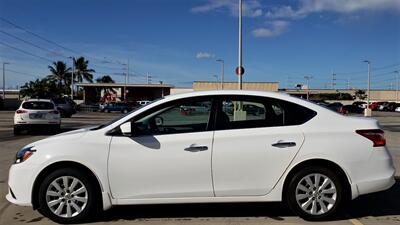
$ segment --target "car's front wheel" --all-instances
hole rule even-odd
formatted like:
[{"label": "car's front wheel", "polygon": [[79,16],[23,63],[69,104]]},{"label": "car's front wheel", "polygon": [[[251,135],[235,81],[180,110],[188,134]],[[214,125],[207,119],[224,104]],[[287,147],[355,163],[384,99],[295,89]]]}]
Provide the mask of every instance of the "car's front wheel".
[{"label": "car's front wheel", "polygon": [[287,191],[287,200],[290,208],[301,217],[307,220],[325,220],[331,218],[335,214],[336,214],[344,198],[344,190],[341,182],[338,176],[333,172],[331,170],[324,167],[316,166],[311,166],[296,173],[291,179]]},{"label": "car's front wheel", "polygon": [[90,218],[98,208],[96,197],[96,187],[90,177],[76,169],[72,168],[63,168],[52,172],[44,179],[39,189],[39,211],[44,215],[56,222],[61,224],[72,223],[76,223]]}]

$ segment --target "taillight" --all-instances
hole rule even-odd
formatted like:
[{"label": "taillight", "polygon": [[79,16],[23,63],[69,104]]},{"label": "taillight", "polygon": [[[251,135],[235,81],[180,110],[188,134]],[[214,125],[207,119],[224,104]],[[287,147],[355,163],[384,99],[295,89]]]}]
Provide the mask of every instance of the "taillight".
[{"label": "taillight", "polygon": [[48,112],[51,114],[59,114],[59,111],[55,110],[53,111]]},{"label": "taillight", "polygon": [[357,133],[367,138],[373,142],[373,147],[384,146],[386,145],[386,141],[384,135],[384,131],[379,129],[369,129],[367,130],[356,130],[356,134]]},{"label": "taillight", "polygon": [[19,109],[15,112],[18,114],[21,114],[29,112],[26,110]]}]

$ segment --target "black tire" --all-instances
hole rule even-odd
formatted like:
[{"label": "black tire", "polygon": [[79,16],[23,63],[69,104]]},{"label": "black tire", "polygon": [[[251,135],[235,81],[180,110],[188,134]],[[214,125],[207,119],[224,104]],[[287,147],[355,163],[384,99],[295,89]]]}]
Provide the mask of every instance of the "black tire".
[{"label": "black tire", "polygon": [[[99,210],[101,206],[101,202],[98,196],[99,191],[96,185],[95,185],[97,181],[94,181],[90,176],[79,170],[74,168],[63,168],[54,171],[47,175],[41,184],[39,190],[38,200],[39,206],[38,211],[42,214],[50,219],[55,222],[62,224],[78,223],[88,221],[92,219],[96,214]],[[46,193],[48,188],[52,182],[63,176],[69,176],[77,179],[86,187],[87,193],[87,200],[86,205],[80,213],[74,216],[68,218],[54,214],[47,204],[46,199]],[[68,200],[64,200],[65,203]],[[64,211],[67,209],[63,209]],[[63,188],[63,186],[60,187]],[[77,201],[74,202],[77,203]]]},{"label": "black tire", "polygon": [[21,128],[16,126],[14,126],[13,130],[13,134],[16,136],[21,134]]},{"label": "black tire", "polygon": [[54,124],[51,131],[56,134],[60,132],[61,128],[61,125],[59,124],[55,125]]},{"label": "black tire", "polygon": [[[331,170],[325,167],[321,166],[310,166],[299,171],[291,177],[286,190],[286,199],[287,203],[294,213],[306,220],[315,221],[325,220],[332,219],[334,216],[340,209],[345,198],[344,188],[342,182],[338,176]],[[319,215],[309,213],[302,209],[296,199],[296,192],[297,186],[302,180],[302,179],[311,174],[320,174],[325,176],[331,180],[334,185],[336,189],[336,201],[332,205],[327,212],[321,212],[321,210]],[[309,199],[308,197],[303,201],[308,201]],[[318,209],[322,210],[321,205]],[[319,196],[314,198],[320,198]]]}]

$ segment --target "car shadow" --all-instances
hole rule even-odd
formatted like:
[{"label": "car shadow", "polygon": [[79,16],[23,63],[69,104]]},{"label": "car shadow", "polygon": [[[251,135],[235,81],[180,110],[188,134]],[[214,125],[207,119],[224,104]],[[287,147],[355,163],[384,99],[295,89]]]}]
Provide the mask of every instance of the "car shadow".
[{"label": "car shadow", "polygon": [[[166,219],[174,219],[178,220],[194,218],[203,218],[205,219],[227,217],[267,217],[276,220],[285,220],[285,217],[291,217],[295,216],[284,203],[272,202],[274,203],[222,203],[182,204],[156,205],[117,206],[103,213],[96,220],[96,222],[103,221],[131,220]],[[332,221],[371,216],[373,217],[388,216],[396,216],[400,215],[400,181],[397,181],[395,185],[390,189],[386,191],[362,196],[344,206],[342,210]]]}]

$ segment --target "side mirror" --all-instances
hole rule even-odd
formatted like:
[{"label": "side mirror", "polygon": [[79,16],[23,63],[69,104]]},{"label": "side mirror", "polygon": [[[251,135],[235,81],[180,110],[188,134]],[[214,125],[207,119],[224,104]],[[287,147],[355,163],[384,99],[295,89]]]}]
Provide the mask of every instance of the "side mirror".
[{"label": "side mirror", "polygon": [[156,117],[154,118],[156,126],[162,126],[163,124],[163,118],[161,117]]},{"label": "side mirror", "polygon": [[131,136],[132,132],[131,126],[131,122],[127,122],[125,123],[121,125],[120,124],[120,129],[123,135],[127,136]]}]

